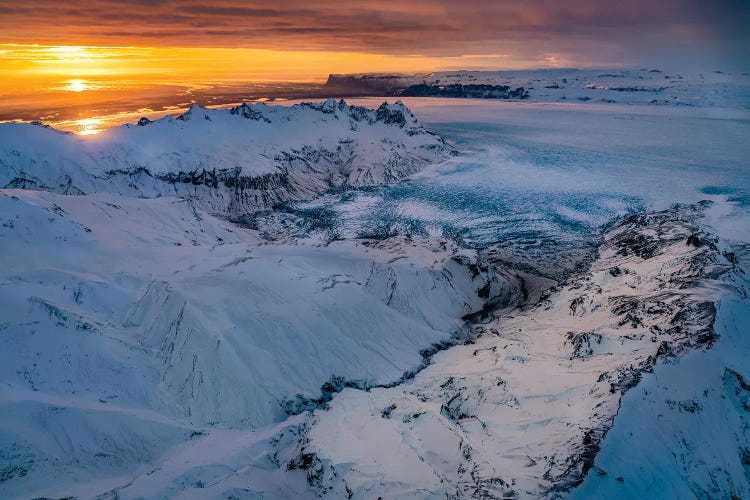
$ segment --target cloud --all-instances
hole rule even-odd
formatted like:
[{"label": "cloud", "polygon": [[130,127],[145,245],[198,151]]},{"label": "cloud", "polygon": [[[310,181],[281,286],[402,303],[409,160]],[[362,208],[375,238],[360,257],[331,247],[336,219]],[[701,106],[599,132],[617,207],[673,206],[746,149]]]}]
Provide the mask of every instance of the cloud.
[{"label": "cloud", "polygon": [[241,47],[281,50],[322,50],[351,51],[393,55],[458,56],[464,54],[512,53],[516,59],[543,60],[552,55],[583,64],[589,61],[629,64],[648,59],[653,47],[661,54],[683,53],[687,56],[747,58],[750,44],[750,3],[746,0],[720,0],[708,3],[702,0],[579,0],[575,1],[529,0],[488,1],[484,0],[341,1],[315,0],[238,1],[220,0],[33,0],[0,5],[0,42],[54,44]]}]

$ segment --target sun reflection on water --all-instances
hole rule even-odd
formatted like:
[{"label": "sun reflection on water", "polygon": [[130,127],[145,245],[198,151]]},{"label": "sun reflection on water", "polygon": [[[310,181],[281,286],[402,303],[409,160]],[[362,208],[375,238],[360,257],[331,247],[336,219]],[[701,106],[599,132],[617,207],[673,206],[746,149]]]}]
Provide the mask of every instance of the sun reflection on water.
[{"label": "sun reflection on water", "polygon": [[73,123],[77,128],[76,133],[79,135],[94,135],[99,133],[103,130],[102,126],[103,124],[101,119],[95,118],[86,118],[82,119],[73,121]]}]

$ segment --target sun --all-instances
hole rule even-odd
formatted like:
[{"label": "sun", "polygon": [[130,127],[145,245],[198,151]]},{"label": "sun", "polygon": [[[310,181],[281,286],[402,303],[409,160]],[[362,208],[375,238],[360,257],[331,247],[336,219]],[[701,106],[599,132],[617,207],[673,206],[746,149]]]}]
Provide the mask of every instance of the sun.
[{"label": "sun", "polygon": [[67,85],[63,89],[63,90],[75,92],[80,92],[85,91],[90,89],[91,87],[85,80],[79,79],[73,79],[66,81]]}]

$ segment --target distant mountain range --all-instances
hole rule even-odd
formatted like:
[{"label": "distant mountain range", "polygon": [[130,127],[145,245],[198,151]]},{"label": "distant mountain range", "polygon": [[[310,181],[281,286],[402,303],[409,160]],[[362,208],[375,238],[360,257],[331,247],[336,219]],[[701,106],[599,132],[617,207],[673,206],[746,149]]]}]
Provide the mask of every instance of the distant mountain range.
[{"label": "distant mountain range", "polygon": [[415,97],[478,98],[490,99],[527,100],[538,102],[575,102],[704,106],[750,107],[750,75],[709,72],[698,74],[685,74],[667,73],[657,69],[538,69],[509,71],[447,71],[413,75],[389,73],[331,74],[324,87],[331,95],[357,96],[373,95]]}]

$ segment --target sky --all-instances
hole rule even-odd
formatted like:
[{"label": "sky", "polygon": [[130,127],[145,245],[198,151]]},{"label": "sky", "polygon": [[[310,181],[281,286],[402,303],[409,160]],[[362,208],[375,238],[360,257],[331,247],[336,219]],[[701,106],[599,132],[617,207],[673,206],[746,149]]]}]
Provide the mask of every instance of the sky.
[{"label": "sky", "polygon": [[557,66],[706,65],[705,69],[747,64],[750,54],[750,1],[746,0],[587,0],[565,1],[539,0],[440,0],[378,1],[278,0],[272,1],[184,0],[28,0],[0,3],[0,53],[6,72],[12,70],[33,74],[66,70],[66,52],[40,53],[34,49],[65,46],[104,47],[91,57],[80,57],[68,65],[76,74],[104,72],[181,73],[213,72],[224,78],[316,80],[332,72],[396,71],[469,68],[520,68]]},{"label": "sky", "polygon": [[83,118],[119,110],[124,106],[162,104],[162,108],[192,102],[194,89],[224,82],[323,82],[329,73],[390,72],[410,73],[462,69],[503,69],[556,67],[652,67],[678,71],[750,70],[750,0],[510,0],[500,1],[478,0],[303,0],[246,1],[213,0],[26,0],[0,2],[0,119],[15,118],[77,116]]}]

